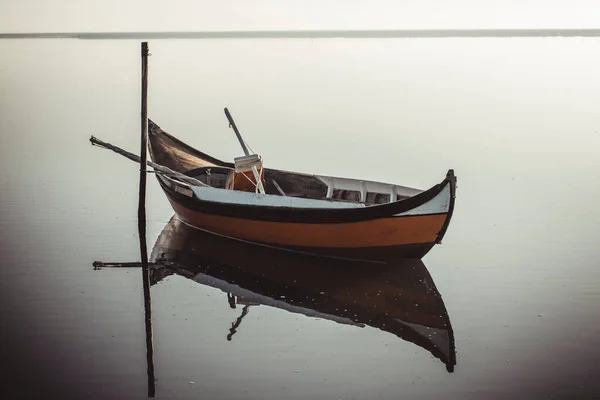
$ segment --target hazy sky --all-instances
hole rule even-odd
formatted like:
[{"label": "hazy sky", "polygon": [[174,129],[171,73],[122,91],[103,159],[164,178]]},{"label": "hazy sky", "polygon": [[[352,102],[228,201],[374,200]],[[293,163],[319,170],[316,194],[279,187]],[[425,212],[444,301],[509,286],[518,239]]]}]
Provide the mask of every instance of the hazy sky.
[{"label": "hazy sky", "polygon": [[173,0],[167,1],[145,0],[1,0],[0,5],[0,32],[89,31],[223,30],[298,29],[359,29],[512,28],[600,28],[600,2],[592,0],[456,0],[452,1],[438,0],[240,0]]}]

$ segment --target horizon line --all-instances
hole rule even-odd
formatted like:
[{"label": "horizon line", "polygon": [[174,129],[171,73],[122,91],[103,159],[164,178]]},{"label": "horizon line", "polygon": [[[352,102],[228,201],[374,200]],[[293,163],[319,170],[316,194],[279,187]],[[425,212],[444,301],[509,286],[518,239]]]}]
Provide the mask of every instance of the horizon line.
[{"label": "horizon line", "polygon": [[463,37],[467,38],[502,37],[600,37],[600,29],[576,29],[572,28],[564,29],[557,28],[537,29],[507,29],[427,29],[337,30],[282,30],[198,31],[158,31],[120,32],[116,31],[108,32],[44,32],[0,33],[0,39],[69,39],[92,40],[139,39],[313,39],[346,38],[372,39],[383,38],[450,38]]}]

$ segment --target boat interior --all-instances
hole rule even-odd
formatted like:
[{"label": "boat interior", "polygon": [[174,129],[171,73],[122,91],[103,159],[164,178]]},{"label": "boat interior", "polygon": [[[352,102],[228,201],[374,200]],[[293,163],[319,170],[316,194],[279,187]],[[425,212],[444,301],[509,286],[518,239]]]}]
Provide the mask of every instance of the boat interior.
[{"label": "boat interior", "polygon": [[[371,205],[383,204],[408,198],[423,191],[394,185],[350,179],[321,176],[263,168],[257,168],[266,194],[311,199],[327,199]],[[185,175],[192,177],[214,188],[252,192],[256,192],[256,180],[252,171],[220,166],[205,166],[185,171]]]},{"label": "boat interior", "polygon": [[392,184],[370,181],[309,174],[264,168],[262,159],[257,153],[235,158],[233,163],[222,161],[201,152],[167,133],[149,119],[149,130],[150,152],[154,162],[190,176],[214,188],[251,192],[259,192],[256,176],[260,176],[262,185],[266,194],[301,198],[359,203],[368,206],[398,201],[420,194],[422,190]]}]

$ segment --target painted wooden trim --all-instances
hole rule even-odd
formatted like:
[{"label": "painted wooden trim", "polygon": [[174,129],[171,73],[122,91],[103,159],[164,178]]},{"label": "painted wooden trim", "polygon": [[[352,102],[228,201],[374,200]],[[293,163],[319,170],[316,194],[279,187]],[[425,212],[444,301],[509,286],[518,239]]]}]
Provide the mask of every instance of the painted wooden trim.
[{"label": "painted wooden trim", "polygon": [[339,202],[328,200],[324,200],[300,198],[270,194],[263,194],[231,190],[221,189],[210,187],[190,186],[191,189],[199,200],[225,204],[233,204],[272,207],[307,208],[320,208],[324,209],[343,208],[363,208],[366,206],[361,203],[343,202]]},{"label": "painted wooden trim", "polygon": [[449,209],[451,198],[451,185],[446,185],[441,192],[437,194],[434,198],[425,203],[410,210],[400,213],[394,215],[396,216],[419,215],[447,213]]},{"label": "painted wooden trim", "polygon": [[328,197],[330,197],[330,192],[333,193],[333,190],[346,190],[360,192],[364,190],[368,193],[373,193],[388,194],[394,189],[398,195],[405,197],[411,197],[423,192],[423,190],[398,185],[375,181],[347,178],[327,176],[323,175],[313,175],[326,185],[328,186]]},{"label": "painted wooden trim", "polygon": [[[173,186],[179,183],[171,180],[171,185],[166,184],[168,178],[157,176],[158,180],[167,196],[187,208],[205,213],[251,220],[282,222],[296,222],[320,224],[325,223],[346,223],[373,220],[392,217],[396,214],[408,211],[425,203],[432,199],[442,190],[444,186],[450,184],[447,180],[416,196],[393,203],[388,203],[358,208],[331,208],[327,209],[319,208],[300,208],[257,206],[242,204],[231,204],[211,202],[185,196],[174,191]],[[402,218],[406,216],[398,216]]]}]

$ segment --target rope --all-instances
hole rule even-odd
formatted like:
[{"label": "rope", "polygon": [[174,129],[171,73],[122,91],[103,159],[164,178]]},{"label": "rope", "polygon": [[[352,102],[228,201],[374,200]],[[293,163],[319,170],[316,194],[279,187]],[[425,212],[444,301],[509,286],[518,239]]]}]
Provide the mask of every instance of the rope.
[{"label": "rope", "polygon": [[[255,186],[255,192],[258,193],[258,182],[256,183],[249,178],[244,172],[241,172],[241,173],[251,184]],[[260,171],[259,173],[259,178],[260,176]],[[262,167],[261,170],[262,172]]]},{"label": "rope", "polygon": [[249,144],[244,140],[245,145],[248,147],[253,154],[256,154]]}]

